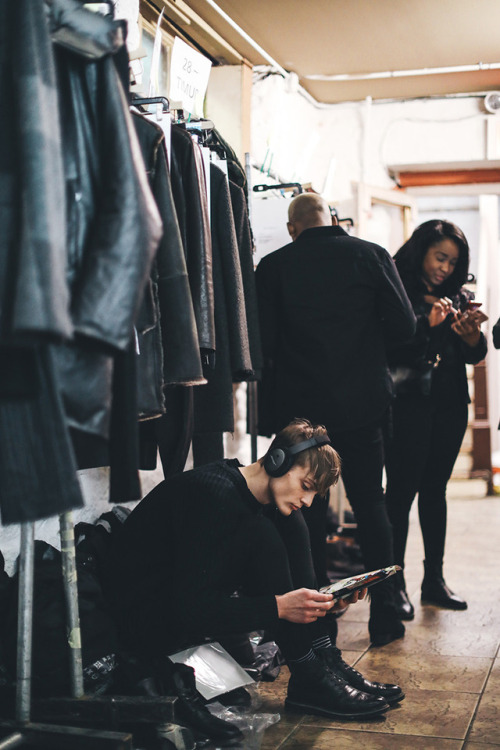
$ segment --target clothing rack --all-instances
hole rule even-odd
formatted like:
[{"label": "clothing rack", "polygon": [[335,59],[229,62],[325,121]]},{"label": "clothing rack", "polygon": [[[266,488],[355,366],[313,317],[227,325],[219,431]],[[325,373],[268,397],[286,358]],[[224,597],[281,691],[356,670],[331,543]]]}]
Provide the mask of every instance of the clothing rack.
[{"label": "clothing rack", "polygon": [[133,95],[130,100],[130,104],[134,106],[140,106],[145,107],[152,104],[161,104],[163,113],[170,113],[170,103],[167,97],[163,96],[151,97],[137,97]]},{"label": "clothing rack", "polygon": [[90,723],[90,728],[31,722],[31,681],[34,585],[34,522],[22,523],[20,529],[20,554],[18,591],[17,668],[15,720],[0,720],[0,729],[11,733],[0,739],[0,750],[10,750],[26,743],[65,750],[132,750],[132,735],[128,732],[97,730],[91,727],[97,724],[111,724],[114,728],[125,721],[132,721],[160,724],[174,721],[175,698],[153,698],[109,696],[89,697],[84,696],[74,531],[72,512],[67,512],[59,516],[63,580],[67,617],[68,642],[70,654],[71,698],[53,698],[37,700],[35,706],[38,715],[60,721]]},{"label": "clothing rack", "polygon": [[280,183],[271,185],[263,184],[253,185],[253,192],[263,192],[271,190],[288,190],[292,189],[297,190],[297,194],[303,193],[304,189],[301,183],[295,182],[288,183]]}]

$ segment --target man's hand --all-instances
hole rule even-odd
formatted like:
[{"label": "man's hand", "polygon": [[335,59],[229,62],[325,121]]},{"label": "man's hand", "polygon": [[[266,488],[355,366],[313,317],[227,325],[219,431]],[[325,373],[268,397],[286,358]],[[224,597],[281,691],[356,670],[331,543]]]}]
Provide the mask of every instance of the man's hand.
[{"label": "man's hand", "polygon": [[323,594],[315,590],[305,588],[301,588],[276,597],[279,618],[296,623],[305,624],[313,622],[319,617],[324,617],[329,610],[334,606],[333,597],[331,594]]},{"label": "man's hand", "polygon": [[332,594],[324,594],[315,590],[304,588],[276,596],[279,618],[292,622],[304,624],[313,622],[320,617],[324,617],[329,610],[338,611],[345,609],[349,604],[365,598],[367,592],[367,588],[358,589],[345,599],[334,601]]},{"label": "man's hand", "polygon": [[358,589],[352,593],[349,597],[335,601],[332,611],[340,611],[346,608],[350,604],[355,603],[359,600],[365,599],[368,590],[365,586],[365,588]]}]

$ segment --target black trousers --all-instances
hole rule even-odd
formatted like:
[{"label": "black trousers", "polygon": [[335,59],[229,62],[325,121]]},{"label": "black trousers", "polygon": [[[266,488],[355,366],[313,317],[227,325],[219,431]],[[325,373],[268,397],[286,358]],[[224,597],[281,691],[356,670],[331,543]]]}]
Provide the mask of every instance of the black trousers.
[{"label": "black trousers", "polygon": [[[342,462],[342,477],[347,495],[357,522],[357,536],[366,569],[369,570],[394,564],[392,529],[387,510],[382,483],[384,460],[384,417],[379,422],[356,430],[336,432],[327,428],[333,446],[340,455]],[[314,542],[313,557],[316,562],[317,573],[319,580],[326,575],[326,551],[325,547],[326,531],[326,499],[316,497],[310,510],[303,511],[310,530],[311,538]],[[388,581],[386,586],[384,582],[371,589],[372,602],[382,601],[389,597],[392,587]],[[316,549],[322,544],[321,550]]]},{"label": "black trousers", "polygon": [[395,562],[403,566],[408,533],[410,508],[417,493],[420,524],[423,538],[426,562],[432,566],[442,564],[445,544],[447,517],[446,488],[459,452],[467,424],[467,404],[458,402],[447,403],[432,397],[410,398],[401,397],[395,400],[393,411],[393,435],[386,448],[386,464],[387,480],[386,499],[390,518],[393,526]]}]

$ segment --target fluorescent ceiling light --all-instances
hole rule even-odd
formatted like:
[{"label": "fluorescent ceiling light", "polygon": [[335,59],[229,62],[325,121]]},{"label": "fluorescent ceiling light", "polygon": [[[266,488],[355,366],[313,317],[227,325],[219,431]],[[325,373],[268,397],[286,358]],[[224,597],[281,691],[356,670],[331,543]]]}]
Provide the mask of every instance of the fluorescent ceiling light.
[{"label": "fluorescent ceiling light", "polygon": [[343,74],[333,75],[311,74],[303,77],[309,80],[333,82],[379,79],[384,79],[400,77],[423,76],[430,75],[456,73],[500,69],[500,63],[478,63],[473,65],[451,66],[445,67],[425,68],[409,70],[400,70],[368,73],[364,74]]},{"label": "fluorescent ceiling light", "polygon": [[207,3],[234,29],[239,33],[241,37],[247,41],[256,51],[274,67],[278,69],[286,78],[288,72],[273,58],[251,37],[224,11],[212,0],[206,0]]}]

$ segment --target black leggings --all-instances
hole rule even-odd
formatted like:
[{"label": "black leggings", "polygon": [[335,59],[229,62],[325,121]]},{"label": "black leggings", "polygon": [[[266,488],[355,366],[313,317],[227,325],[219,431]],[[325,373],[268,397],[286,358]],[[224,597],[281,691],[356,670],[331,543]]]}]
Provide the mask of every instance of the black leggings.
[{"label": "black leggings", "polygon": [[442,564],[444,554],[447,518],[446,488],[459,452],[467,424],[467,403],[447,403],[430,398],[399,398],[395,401],[393,409],[393,435],[386,448],[386,463],[387,481],[386,500],[390,519],[393,527],[395,562],[403,567],[409,524],[409,513],[415,496],[418,491],[418,508],[426,561],[432,566]]}]

